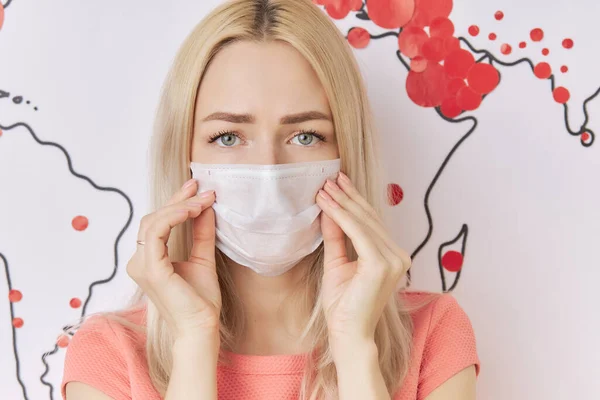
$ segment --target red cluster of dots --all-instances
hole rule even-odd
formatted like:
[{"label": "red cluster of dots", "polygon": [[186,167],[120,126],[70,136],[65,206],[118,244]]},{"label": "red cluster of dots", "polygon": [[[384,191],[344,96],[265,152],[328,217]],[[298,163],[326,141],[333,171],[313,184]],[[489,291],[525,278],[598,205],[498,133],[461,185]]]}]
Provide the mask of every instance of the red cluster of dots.
[{"label": "red cluster of dots", "polygon": [[[540,79],[549,79],[552,74],[552,70],[550,66],[547,62],[540,62],[534,66],[534,75]],[[556,87],[553,92],[553,97],[556,102],[563,104],[569,100],[570,94],[568,90],[564,87]],[[530,38],[531,42],[542,42],[544,38],[544,31],[540,28],[535,28],[530,30]],[[510,55],[512,52],[512,46],[507,43],[503,43],[500,47],[501,54]],[[479,35],[481,29],[476,25],[471,25],[468,30],[469,34],[474,37]],[[574,41],[569,38],[565,38],[562,42],[562,47],[566,49],[571,49],[574,45]],[[497,11],[494,15],[495,19],[499,21],[503,20],[505,14],[501,11]],[[549,56],[550,50],[545,46],[541,51],[542,56]],[[496,33],[492,32],[488,36],[488,40],[495,41],[497,38]],[[518,45],[521,50],[527,47],[527,41],[521,41]],[[562,65],[559,70],[563,73],[567,73],[569,69],[567,65]]]},{"label": "red cluster of dots", "polygon": [[[78,231],[82,231],[86,229],[88,225],[88,219],[83,216],[77,216],[73,218],[71,223],[73,228]],[[21,291],[16,289],[11,289],[8,295],[8,299],[10,303],[18,303],[23,299],[23,295]],[[61,335],[57,340],[57,345],[60,347],[67,347],[69,342],[69,336],[65,335]],[[70,308],[76,309],[80,308],[83,302],[78,298],[75,297],[70,299],[69,304]],[[16,329],[24,327],[24,322],[23,318],[15,317],[12,321],[13,327],[18,328]]]}]

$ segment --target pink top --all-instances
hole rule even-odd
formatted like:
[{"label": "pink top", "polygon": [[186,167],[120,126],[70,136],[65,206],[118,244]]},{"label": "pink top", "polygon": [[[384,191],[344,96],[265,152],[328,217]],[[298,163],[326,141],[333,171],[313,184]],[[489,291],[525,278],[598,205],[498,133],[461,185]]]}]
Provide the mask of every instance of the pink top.
[{"label": "pink top", "polygon": [[[161,398],[151,383],[145,356],[145,334],[136,333],[105,317],[92,317],[84,323],[71,340],[66,355],[61,391],[64,400],[66,383],[73,381],[79,381],[95,388],[116,400],[134,399],[157,400]],[[466,314],[451,295],[446,293],[412,314],[414,323],[413,349],[409,373],[393,400],[423,400],[438,386],[468,366],[475,365],[479,375],[479,365],[473,329]],[[264,356],[232,354],[232,364],[217,367],[219,400],[240,399],[297,399],[304,366],[305,355],[280,355]],[[422,292],[402,292],[401,296],[407,304],[424,299],[429,294]],[[143,324],[145,315],[143,308],[127,312],[127,318],[136,323]]]}]

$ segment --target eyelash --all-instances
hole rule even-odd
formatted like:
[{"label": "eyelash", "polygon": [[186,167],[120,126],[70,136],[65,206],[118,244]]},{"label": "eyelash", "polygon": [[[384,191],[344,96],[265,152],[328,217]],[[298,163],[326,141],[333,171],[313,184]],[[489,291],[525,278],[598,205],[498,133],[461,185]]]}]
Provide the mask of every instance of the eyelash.
[{"label": "eyelash", "polygon": [[[223,136],[230,135],[237,136],[241,141],[242,139],[238,133],[234,131],[227,131],[223,130],[225,131],[220,131],[213,134],[209,137],[208,143],[211,144]],[[307,129],[305,130],[301,130],[294,135],[292,139],[300,135],[305,134],[311,134],[322,142],[326,142],[326,137],[311,129]],[[304,147],[310,147],[309,145]]]}]

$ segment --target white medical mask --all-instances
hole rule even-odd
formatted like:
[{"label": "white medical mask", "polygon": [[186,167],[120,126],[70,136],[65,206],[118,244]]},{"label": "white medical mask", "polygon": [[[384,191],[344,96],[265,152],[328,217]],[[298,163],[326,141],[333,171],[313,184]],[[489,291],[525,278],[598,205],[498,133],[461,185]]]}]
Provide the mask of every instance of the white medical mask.
[{"label": "white medical mask", "polygon": [[232,260],[253,270],[262,276],[276,276],[285,273],[306,256],[313,252],[322,243],[319,215],[322,209],[315,203],[318,190],[322,188],[327,178],[335,179],[340,169],[340,159],[326,161],[271,165],[239,164],[203,164],[194,162],[190,164],[193,178],[199,182],[199,192],[214,190],[216,194],[216,200],[213,204],[216,220],[216,246]]}]

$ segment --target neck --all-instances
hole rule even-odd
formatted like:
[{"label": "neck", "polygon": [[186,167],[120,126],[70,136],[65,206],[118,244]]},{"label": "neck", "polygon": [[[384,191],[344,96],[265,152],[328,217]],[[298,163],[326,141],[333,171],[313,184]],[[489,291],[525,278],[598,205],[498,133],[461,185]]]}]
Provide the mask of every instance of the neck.
[{"label": "neck", "polygon": [[249,268],[227,260],[235,292],[239,300],[244,320],[244,332],[238,340],[234,351],[241,353],[266,355],[273,354],[293,354],[308,351],[307,347],[299,341],[302,332],[307,325],[310,314],[310,305],[306,304],[305,297],[307,288],[303,288],[303,279],[310,266],[310,260],[305,259],[282,275],[271,277],[265,277],[256,273]]}]

